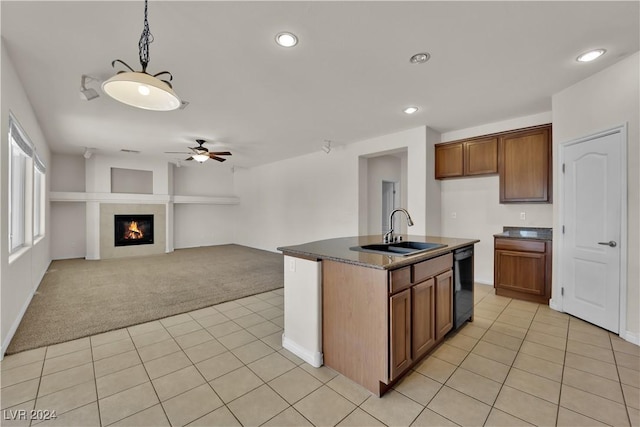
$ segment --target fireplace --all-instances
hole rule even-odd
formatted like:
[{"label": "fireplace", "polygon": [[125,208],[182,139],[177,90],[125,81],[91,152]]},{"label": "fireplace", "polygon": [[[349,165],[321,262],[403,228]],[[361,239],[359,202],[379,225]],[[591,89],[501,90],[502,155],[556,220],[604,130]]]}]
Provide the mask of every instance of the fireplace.
[{"label": "fireplace", "polygon": [[154,215],[114,215],[115,246],[145,245],[154,243]]}]

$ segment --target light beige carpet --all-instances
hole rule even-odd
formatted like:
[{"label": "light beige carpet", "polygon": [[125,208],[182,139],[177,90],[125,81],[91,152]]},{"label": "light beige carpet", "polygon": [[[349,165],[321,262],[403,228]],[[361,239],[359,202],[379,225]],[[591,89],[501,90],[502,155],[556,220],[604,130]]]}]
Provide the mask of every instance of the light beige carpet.
[{"label": "light beige carpet", "polygon": [[7,350],[7,354],[14,353],[146,322],[275,289],[283,286],[283,255],[237,245],[222,245],[178,250],[169,254],[121,259],[90,261],[80,259],[53,261],[31,302],[20,325]]}]

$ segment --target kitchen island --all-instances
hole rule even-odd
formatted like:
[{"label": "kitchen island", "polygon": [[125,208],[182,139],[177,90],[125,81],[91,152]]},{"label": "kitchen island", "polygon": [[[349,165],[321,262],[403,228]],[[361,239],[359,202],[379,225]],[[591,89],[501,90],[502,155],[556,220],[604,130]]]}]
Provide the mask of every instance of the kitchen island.
[{"label": "kitchen island", "polygon": [[314,366],[326,365],[380,396],[441,341],[453,327],[454,251],[472,246],[479,240],[426,236],[401,236],[405,242],[432,243],[444,246],[410,255],[400,256],[358,251],[351,248],[380,243],[381,235],[329,239],[300,245],[277,248],[285,254],[285,328],[283,338],[283,346]]}]

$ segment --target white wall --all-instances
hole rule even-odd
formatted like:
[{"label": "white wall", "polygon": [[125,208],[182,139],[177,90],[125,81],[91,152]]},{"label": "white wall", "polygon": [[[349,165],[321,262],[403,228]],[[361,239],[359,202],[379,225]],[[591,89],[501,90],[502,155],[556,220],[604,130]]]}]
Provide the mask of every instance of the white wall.
[{"label": "white wall", "polygon": [[50,171],[51,187],[51,191],[64,192],[85,192],[85,161],[84,157],[80,155],[58,154],[52,154]]},{"label": "white wall", "polygon": [[362,196],[368,193],[366,174],[360,166],[368,162],[363,157],[407,147],[407,207],[415,223],[410,232],[420,235],[427,233],[425,200],[427,175],[426,127],[420,127],[342,146],[336,146],[328,156],[322,151],[249,169],[236,170],[235,183],[237,194],[241,200],[237,224],[236,241],[240,244],[273,251],[279,246],[293,245],[328,238],[358,235],[360,218],[367,215],[368,205]]},{"label": "white wall", "polygon": [[128,169],[116,168],[111,168],[111,193],[118,193],[145,194],[153,194],[153,175],[152,171]]},{"label": "white wall", "polygon": [[[238,209],[238,205],[178,204],[174,204],[174,248],[184,248],[234,243]],[[214,161],[209,161],[203,164],[191,165],[187,167],[173,168],[173,186],[175,195],[186,196],[234,196],[234,174],[229,167]]]},{"label": "white wall", "polygon": [[192,165],[187,167],[173,167],[173,190],[175,195],[194,196],[230,196],[234,195],[234,174],[228,166],[215,161],[208,161],[203,164]]},{"label": "white wall", "polygon": [[[554,95],[552,99],[553,111],[553,121],[554,157],[559,158],[559,144],[627,123],[628,127],[627,158],[628,178],[628,206],[627,210],[628,222],[628,235],[627,304],[626,331],[621,331],[623,337],[636,343],[640,343],[640,247],[640,133],[639,129],[640,105],[640,53],[636,53],[612,66]],[[554,210],[554,230],[557,234],[560,224],[560,218],[557,206]],[[558,269],[554,269],[554,294],[557,295],[560,284],[557,279]],[[554,263],[557,259],[557,248],[554,244]],[[554,164],[554,174],[559,173],[558,164]],[[557,194],[558,184],[554,181],[554,193]]]},{"label": "white wall", "polygon": [[441,142],[441,134],[431,128],[427,127],[426,141],[427,145],[426,149],[427,153],[426,172],[427,183],[426,188],[426,212],[427,230],[429,235],[438,236],[445,236],[442,233],[442,196],[441,181],[435,179],[435,144]]},{"label": "white wall", "polygon": [[7,173],[9,156],[8,127],[9,110],[13,113],[30,139],[44,164],[50,172],[51,158],[50,151],[28,98],[5,47],[1,42],[1,78],[0,85],[1,123],[0,172],[0,207],[0,339],[2,346],[2,356],[23,315],[34,292],[51,261],[49,246],[51,230],[48,190],[50,186],[49,172],[47,171],[45,209],[45,236],[37,242],[33,242],[29,235],[26,240],[30,244],[18,258],[9,263],[8,245],[8,190],[9,182]]},{"label": "white wall", "polygon": [[[475,280],[480,283],[493,284],[493,235],[502,231],[503,226],[553,227],[553,208],[551,204],[499,204],[499,179],[497,175],[486,177],[451,179],[441,181],[441,205],[442,236],[476,238],[482,241],[476,245],[475,255]],[[539,114],[446,133],[441,136],[443,142],[543,124],[551,123],[551,112]],[[520,212],[525,212],[526,220],[520,220]]]},{"label": "white wall", "polygon": [[174,204],[174,245],[175,249],[216,245],[235,243],[235,229],[237,225],[237,205],[217,205],[195,204]]},{"label": "white wall", "polygon": [[91,158],[86,160],[85,165],[86,187],[86,191],[94,193],[111,193],[111,168],[116,168],[149,171],[153,172],[153,194],[158,195],[166,195],[170,194],[169,185],[170,181],[169,176],[169,170],[167,166],[167,161],[163,159],[143,156],[136,154],[108,155],[104,154],[94,154]]},{"label": "white wall", "polygon": [[[86,253],[86,240],[85,236],[86,226],[85,217],[86,211],[85,204],[80,202],[51,202],[51,232],[50,247],[52,259],[84,258]],[[82,155],[52,154],[51,159],[51,166],[48,171],[51,184],[49,190],[59,192],[85,192],[85,160]]]},{"label": "white wall", "polygon": [[50,235],[51,249],[51,258],[55,260],[61,259],[84,258],[86,253],[86,240],[85,235],[86,225],[85,218],[86,208],[84,202],[51,202],[51,231]]}]

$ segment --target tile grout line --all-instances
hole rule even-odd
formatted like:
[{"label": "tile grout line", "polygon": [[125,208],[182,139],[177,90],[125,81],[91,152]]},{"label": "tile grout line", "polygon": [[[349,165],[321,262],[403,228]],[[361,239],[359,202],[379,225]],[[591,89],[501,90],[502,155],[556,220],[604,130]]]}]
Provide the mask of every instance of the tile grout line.
[{"label": "tile grout line", "polygon": [[[560,384],[560,389],[558,397],[558,402],[556,414],[556,426],[558,422],[560,409],[561,407],[563,384],[564,386],[564,376],[566,364],[566,360],[568,351],[568,344],[570,328],[571,327],[570,322],[570,317],[567,326],[567,330],[565,340],[565,347],[563,360],[562,367],[562,371],[560,379],[561,379]],[[582,415],[584,414],[579,414]]]},{"label": "tile grout line", "polygon": [[94,383],[96,395],[96,403],[98,419],[99,425],[102,426],[102,421],[100,409],[100,400],[98,392],[97,380],[95,368],[95,361],[93,357],[93,344],[91,338],[89,338],[89,343],[91,355],[92,363],[92,367]]},{"label": "tile grout line", "polygon": [[[522,346],[525,341],[530,326],[533,321],[533,316],[532,319],[529,323],[529,325],[527,328],[527,332],[523,338],[518,348],[516,355],[510,365],[506,375],[501,383],[497,394],[490,406],[491,408],[484,421],[481,425],[486,425],[486,424],[493,409],[499,410],[501,409],[494,407],[503,389],[511,371],[516,358]],[[514,300],[512,299],[504,308],[500,314],[502,314],[511,303]],[[488,331],[492,328],[490,327],[497,322],[498,315],[487,330]],[[501,411],[517,418],[522,419],[514,415],[505,411]],[[538,309],[536,308],[536,314]],[[522,421],[529,422],[524,420]]]},{"label": "tile grout line", "polygon": [[[38,402],[39,397],[39,393],[42,381],[44,369],[44,367],[46,360],[46,356],[49,348],[48,345],[45,349],[45,353],[43,357],[41,371],[40,376],[38,380],[38,385],[35,398],[34,399],[34,404],[33,409],[35,409]],[[29,419],[29,426],[33,425],[33,420]]]},{"label": "tile grout line", "polygon": [[[171,423],[167,414],[154,386],[144,363],[138,351],[138,347],[136,346],[134,341],[134,349],[149,380],[149,384],[150,384],[158,400],[158,404],[159,404],[166,418],[167,422]],[[115,421],[111,425],[122,420],[133,416],[141,412],[154,406],[153,404],[152,406],[148,407]],[[133,342],[133,337],[130,332],[128,328],[125,328],[128,334]],[[129,390],[140,385],[133,386],[125,390]],[[160,323],[162,327],[166,330],[163,324]],[[102,421],[101,424],[102,427]]]},{"label": "tile grout line", "polygon": [[626,398],[623,387],[622,386],[622,381],[621,381],[619,369],[617,361],[616,353],[613,348],[613,343],[610,335],[609,334],[609,339],[611,346],[614,360],[618,377],[618,382],[620,387],[621,395],[622,393],[623,405],[624,405],[626,410],[627,420],[629,421],[629,425],[632,426],[633,424],[630,417],[629,410],[629,406],[627,405]]}]

